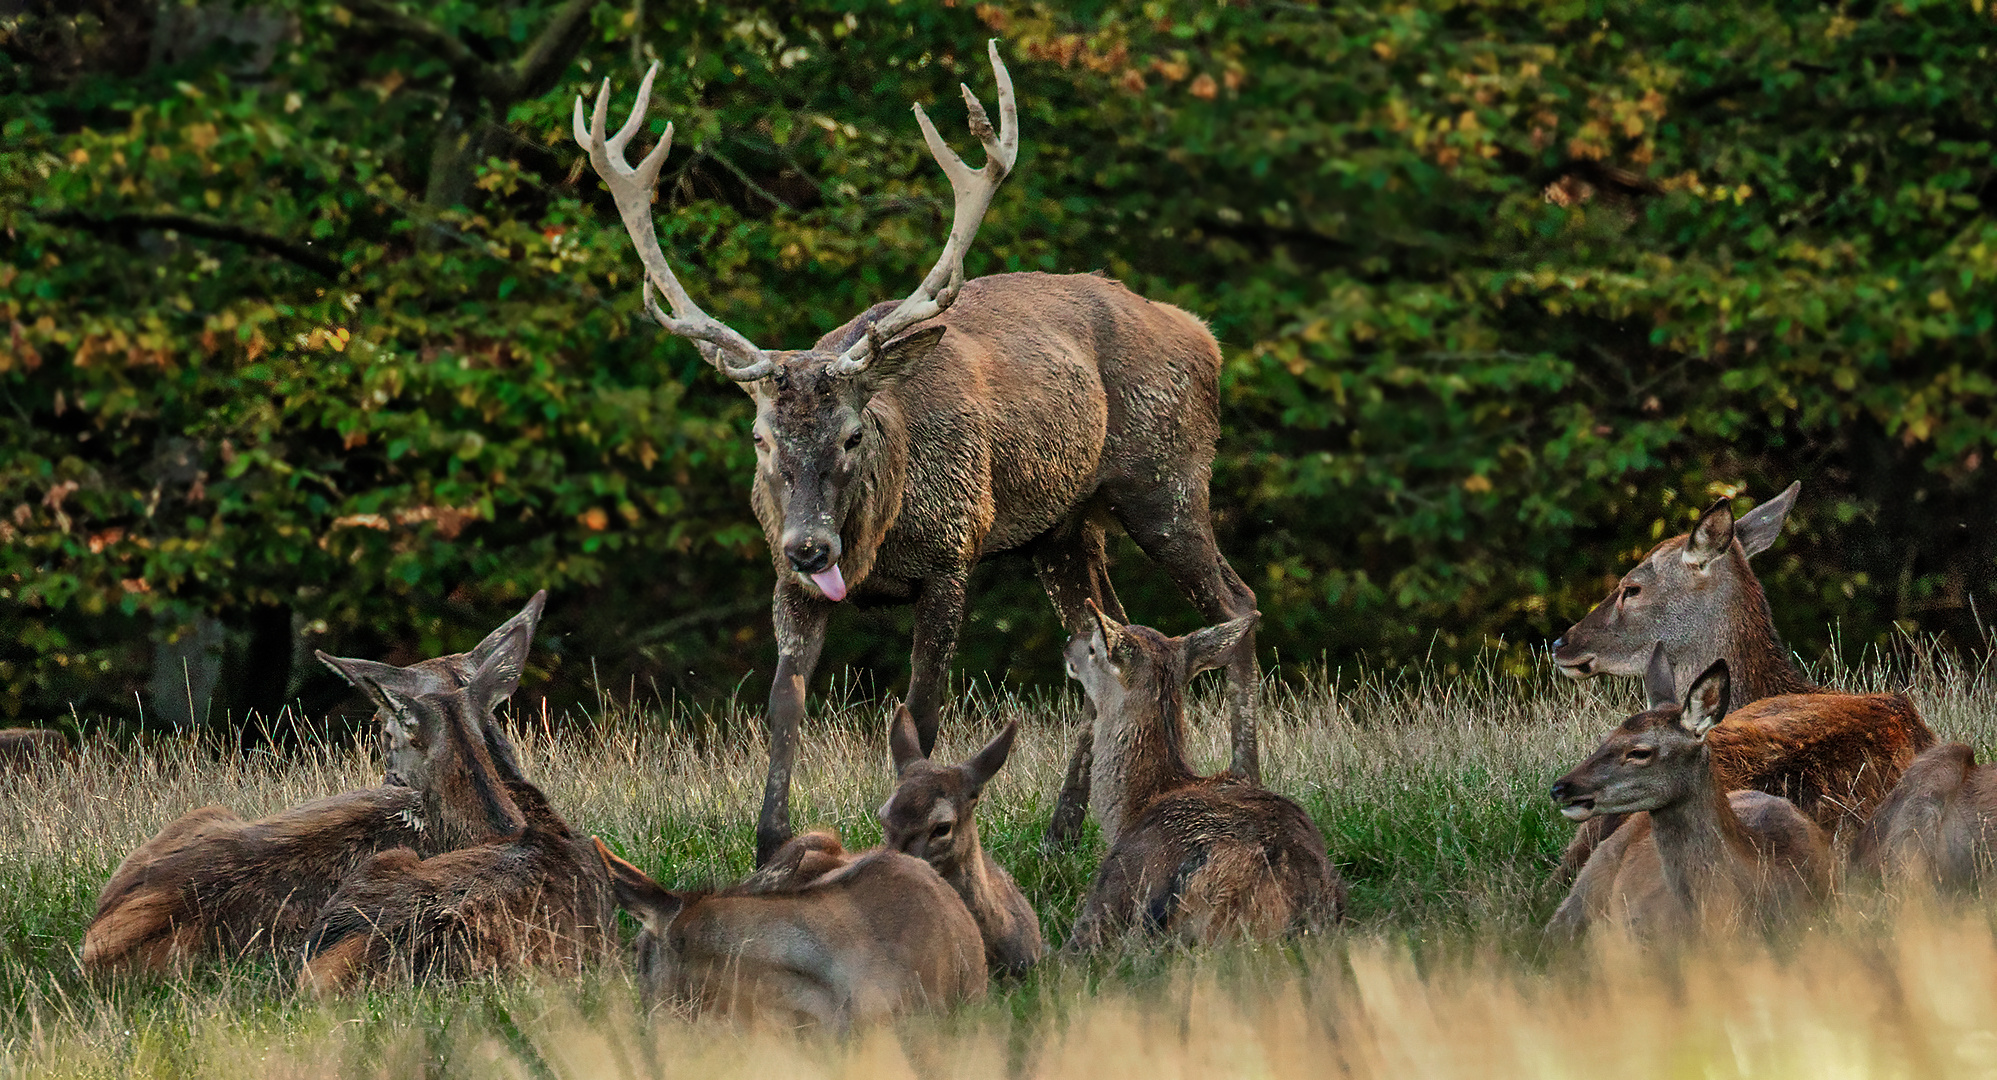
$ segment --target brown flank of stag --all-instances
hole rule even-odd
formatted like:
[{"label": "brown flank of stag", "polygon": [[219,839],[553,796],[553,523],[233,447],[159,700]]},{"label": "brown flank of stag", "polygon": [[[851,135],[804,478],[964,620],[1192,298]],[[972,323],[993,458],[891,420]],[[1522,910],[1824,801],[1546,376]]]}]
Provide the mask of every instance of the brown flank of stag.
[{"label": "brown flank of stag", "polygon": [[1344,917],[1346,886],[1329,862],[1322,834],[1294,801],[1232,776],[1200,777],[1192,771],[1183,754],[1184,688],[1196,673],[1228,663],[1234,651],[1248,646],[1254,615],[1173,639],[1141,626],[1125,626],[1095,610],[1097,628],[1067,644],[1068,667],[1094,705],[1095,767],[1090,803],[1111,846],[1077,920],[1069,947],[1093,950],[1124,934],[1138,931],[1202,944],[1233,937],[1264,939],[1328,928]]},{"label": "brown flank of stag", "polygon": [[[1716,501],[1690,533],[1661,542],[1618,583],[1614,591],[1554,643],[1555,667],[1570,677],[1643,674],[1651,649],[1660,643],[1677,673],[1702,672],[1723,658],[1733,678],[1733,712],[1710,739],[1727,790],[1751,788],[1788,798],[1836,838],[1849,840],[1915,755],[1935,742],[1911,701],[1899,694],[1852,695],[1827,691],[1805,678],[1776,631],[1766,595],[1748,562],[1775,542],[1801,488],[1794,484],[1735,521],[1727,500]],[[1627,815],[1602,815],[1585,821],[1563,853],[1558,878],[1577,873],[1595,844],[1622,824]]]},{"label": "brown flank of stag", "polygon": [[1952,891],[1976,890],[1997,865],[1993,855],[1993,840],[1997,840],[1997,768],[1977,764],[1972,748],[1958,742],[1932,747],[1914,760],[1859,834],[1851,855],[1851,866],[1861,873],[1899,886],[1913,885]]},{"label": "brown flank of stag", "polygon": [[1017,733],[1017,722],[1010,724],[981,750],[960,764],[936,766],[922,749],[913,719],[906,706],[897,706],[890,730],[891,755],[898,779],[895,791],[880,812],[884,847],[924,860],[954,889],[976,922],[985,946],[986,963],[994,974],[1020,975],[1037,963],[1046,952],[1037,914],[1010,874],[981,846],[975,812],[983,789],[1005,763]]},{"label": "brown flank of stag", "polygon": [[[326,797],[250,822],[223,806],[202,807],[174,820],[120,864],[101,893],[81,946],[84,969],[162,971],[201,956],[298,951],[321,908],[348,875],[375,853],[400,847],[431,855],[447,849],[443,832],[429,829],[423,794],[397,781],[383,786]],[[388,677],[415,692],[443,693],[467,685],[472,673],[507,645],[532,636],[547,595],[541,591],[523,609],[468,652],[428,659]],[[517,776],[511,747],[488,710],[482,721],[504,746],[503,757]],[[334,669],[366,662],[335,660]],[[503,699],[513,686],[495,686]]]},{"label": "brown flank of stag", "polygon": [[[1090,274],[1008,273],[963,281],[963,257],[1018,148],[1011,81],[993,43],[989,50],[1002,108],[997,132],[967,88],[964,95],[988,163],[972,171],[943,143],[918,107],[918,123],[957,195],[953,227],[935,266],[907,299],[874,306],[802,351],[765,351],[702,311],[681,287],[656,240],[650,201],[672,130],[634,170],[624,148],[644,118],[650,74],[622,131],[606,135],[607,81],[588,125],[577,100],[575,134],[610,189],[643,264],[648,310],[670,331],[693,339],[709,362],[754,398],[757,462],[751,502],[765,533],[778,581],[772,616],[779,653],[768,709],[772,757],[756,836],[761,864],[791,835],[788,796],[800,720],[835,602],[913,603],[916,608],[909,704],[925,752],[933,748],[946,677],[960,634],[970,570],[993,552],[1025,551],[1070,633],[1089,630],[1085,601],[1122,616],[1107,573],[1106,527],[1118,523],[1210,621],[1252,613],[1256,597],[1216,550],[1209,507],[1209,480],[1218,432],[1219,347],[1201,320],[1176,307],[1144,299],[1113,280]],[[1254,733],[1255,657],[1247,648],[1230,665],[1232,770],[1250,781],[1260,776]],[[1083,732],[1049,834],[1070,841],[1079,825],[1091,757]],[[671,314],[649,302],[653,287],[666,293]]]},{"label": "brown flank of stag", "polygon": [[620,903],[644,925],[635,943],[638,978],[648,1000],[674,1002],[692,1013],[776,1026],[873,1024],[912,1010],[983,998],[987,988],[985,949],[975,922],[955,893],[926,862],[885,848],[847,856],[832,833],[816,832],[795,838],[764,866],[786,868],[779,876],[759,874],[741,885],[719,890],[668,891],[596,841]]},{"label": "brown flank of stag", "polygon": [[1832,859],[1824,831],[1786,800],[1758,791],[1728,791],[1707,737],[1717,732],[1726,713],[1729,680],[1726,661],[1718,659],[1692,684],[1682,704],[1674,699],[1676,681],[1661,644],[1645,677],[1651,708],[1624,721],[1585,762],[1553,784],[1552,797],[1568,817],[1583,820],[1598,812],[1639,813],[1594,850],[1548,927],[1549,936],[1570,941],[1605,923],[1654,940],[1768,924],[1828,898]]},{"label": "brown flank of stag", "polygon": [[532,966],[567,973],[607,951],[614,940],[614,911],[608,881],[590,845],[574,833],[533,783],[506,775],[517,771],[509,745],[495,753],[483,719],[497,690],[517,682],[531,636],[522,631],[457,689],[443,694],[412,693],[396,685],[395,669],[344,661],[340,668],[392,718],[387,726],[390,768],[420,793],[428,828],[447,840],[451,849],[427,859],[407,847],[383,852],[362,864],[339,885],[308,933],[298,982],[301,992],[329,994],[382,975],[453,979]]}]

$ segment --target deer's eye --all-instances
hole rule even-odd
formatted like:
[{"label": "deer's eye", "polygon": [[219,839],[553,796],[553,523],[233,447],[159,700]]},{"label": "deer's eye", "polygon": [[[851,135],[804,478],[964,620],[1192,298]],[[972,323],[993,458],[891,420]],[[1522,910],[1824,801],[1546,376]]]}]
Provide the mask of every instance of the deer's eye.
[{"label": "deer's eye", "polygon": [[1634,584],[1629,584],[1624,587],[1622,599],[1626,602],[1637,597],[1641,591],[1641,586]]},{"label": "deer's eye", "polygon": [[1648,764],[1654,756],[1654,749],[1647,747],[1637,747],[1626,752],[1624,759],[1626,764],[1641,765]]},{"label": "deer's eye", "polygon": [[856,429],[845,441],[844,446],[845,450],[849,452],[856,450],[859,446],[862,440],[862,432]]},{"label": "deer's eye", "polygon": [[934,826],[930,833],[931,840],[942,840],[948,838],[952,830],[952,823],[948,822],[942,822]]}]

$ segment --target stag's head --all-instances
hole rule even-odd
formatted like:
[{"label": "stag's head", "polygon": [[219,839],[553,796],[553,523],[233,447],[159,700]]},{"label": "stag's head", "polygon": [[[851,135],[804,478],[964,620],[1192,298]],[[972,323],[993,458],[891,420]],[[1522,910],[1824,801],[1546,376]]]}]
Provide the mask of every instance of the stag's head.
[{"label": "stag's head", "polygon": [[[767,495],[775,521],[765,519],[783,563],[809,591],[834,601],[845,599],[850,585],[842,568],[855,482],[884,439],[897,437],[896,419],[870,407],[875,394],[924,358],[944,335],[943,327],[918,325],[942,313],[956,298],[964,282],[963,260],[997,188],[1016,161],[1018,138],[1013,88],[993,40],[988,47],[999,95],[1000,125],[996,132],[970,88],[963,88],[972,130],[987,150],[987,165],[972,170],[945,144],[918,103],[914,109],[924,139],[951,182],[956,199],[953,224],[942,255],[915,291],[891,309],[872,312],[842,338],[832,336],[807,351],[765,351],[697,307],[677,280],[657,240],[651,217],[650,198],[671,143],[672,126],[635,168],[627,164],[625,148],[643,120],[657,64],[643,78],[632,113],[617,134],[606,135],[609,84],[606,78],[587,126],[580,97],[575,104],[574,134],[610,190],[645,268],[644,302],[647,312],[667,331],[693,340],[705,359],[728,378],[745,386],[758,405],[753,437],[758,451],[758,488]],[[659,308],[652,290],[666,294],[671,314]]]},{"label": "stag's head", "polygon": [[1553,784],[1550,794],[1564,816],[1579,822],[1595,815],[1656,810],[1679,802],[1710,769],[1705,736],[1727,714],[1730,683],[1727,662],[1719,659],[1697,678],[1682,703],[1676,697],[1674,672],[1661,642],[1654,645],[1644,676],[1649,708],[1625,721],[1580,765]]},{"label": "stag's head", "polygon": [[1703,515],[1690,533],[1662,541],[1619,581],[1612,592],[1554,643],[1553,656],[1557,669],[1568,677],[1585,678],[1599,674],[1633,676],[1644,673],[1653,646],[1661,642],[1669,654],[1682,657],[1699,652],[1693,646],[1722,632],[1738,609],[1760,590],[1747,559],[1773,545],[1801,487],[1794,482],[1782,494],[1759,505],[1736,521],[1727,500],[1719,500]]},{"label": "stag's head", "polygon": [[904,704],[897,708],[890,732],[891,755],[898,779],[897,788],[879,814],[883,829],[883,846],[929,862],[947,880],[981,854],[974,813],[983,788],[1004,765],[1017,734],[1017,722],[1011,723],[980,751],[960,764],[936,765],[922,750],[914,719]]}]

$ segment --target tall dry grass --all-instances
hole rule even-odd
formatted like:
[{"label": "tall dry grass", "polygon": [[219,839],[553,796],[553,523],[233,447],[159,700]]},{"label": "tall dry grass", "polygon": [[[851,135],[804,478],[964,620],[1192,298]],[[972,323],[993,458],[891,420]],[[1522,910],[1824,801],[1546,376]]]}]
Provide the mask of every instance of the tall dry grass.
[{"label": "tall dry grass", "polygon": [[[1265,779],[1310,809],[1353,887],[1355,924],[1345,935],[1288,946],[1056,959],[982,1003],[855,1035],[736,1031],[641,1008],[621,967],[557,985],[526,977],[439,988],[389,988],[326,1005],[293,1001],[281,963],[215,964],[166,980],[85,980],[73,953],[99,887],[119,860],[175,815],[217,801],[251,816],[378,779],[364,746],[292,756],[224,757],[184,743],[127,751],[92,743],[78,760],[0,779],[0,1071],[82,1076],[709,1076],[724,1075],[1125,1077],[1342,1075],[1929,1076],[1997,1074],[1997,939],[1981,907],[1907,914],[1862,894],[1780,941],[1709,942],[1663,956],[1602,945],[1559,955],[1542,951],[1537,932],[1560,895],[1546,876],[1567,833],[1544,789],[1636,704],[1634,687],[1482,667],[1465,673],[1309,674],[1269,686],[1264,715]],[[756,724],[739,710],[639,709],[607,706],[545,727],[536,711],[514,719],[527,766],[559,808],[665,881],[684,884],[737,876],[749,866],[765,748]],[[981,806],[981,832],[1034,900],[1052,937],[1064,935],[1101,847],[1050,857],[1038,848],[1078,713],[1074,697],[971,689],[947,715],[941,756],[966,755],[1006,721],[1019,719],[1024,737]],[[881,708],[842,698],[817,709],[796,784],[799,823],[835,825],[854,847],[879,837],[873,814],[890,790]],[[1906,686],[1942,737],[1997,745],[1997,679],[1914,649],[1819,674],[1848,687]],[[1195,753],[1210,767],[1226,756],[1218,700],[1196,700]]]}]

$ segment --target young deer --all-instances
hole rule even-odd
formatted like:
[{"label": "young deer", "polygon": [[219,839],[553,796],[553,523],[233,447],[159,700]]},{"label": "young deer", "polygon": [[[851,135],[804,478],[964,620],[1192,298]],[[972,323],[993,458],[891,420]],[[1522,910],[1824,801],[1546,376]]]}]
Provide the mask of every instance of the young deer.
[{"label": "young deer", "polygon": [[1727,791],[1710,739],[1727,710],[1730,678],[1726,661],[1717,659],[1692,683],[1681,705],[1676,699],[1673,667],[1660,643],[1645,672],[1650,708],[1626,720],[1588,759],[1553,785],[1551,795],[1565,816],[1581,822],[1601,813],[1641,814],[1594,850],[1548,927],[1550,936],[1572,939],[1605,920],[1646,937],[1663,938],[1702,928],[1737,927],[1750,920],[1767,921],[1828,896],[1832,860],[1824,831],[1785,799],[1758,791]]},{"label": "young deer", "polygon": [[[119,865],[103,890],[83,940],[81,960],[85,969],[162,971],[201,955],[297,951],[321,907],[350,872],[376,852],[405,847],[428,855],[444,851],[445,837],[428,827],[421,793],[403,783],[390,763],[385,785],[323,798],[250,822],[222,806],[202,807],[170,823]],[[440,693],[467,683],[472,673],[507,649],[522,648],[532,637],[547,596],[543,591],[469,652],[429,659],[405,669],[372,664],[412,693]],[[500,744],[512,771],[512,752],[489,709],[512,693],[518,679],[516,674],[487,686],[481,721]],[[367,662],[326,658],[335,671]]]},{"label": "young deer", "polygon": [[1227,774],[1200,778],[1184,757],[1184,691],[1194,674],[1231,663],[1233,651],[1249,646],[1255,614],[1172,639],[1146,627],[1121,625],[1090,604],[1097,628],[1070,640],[1066,652],[1069,674],[1080,682],[1094,710],[1094,760],[1090,805],[1111,847],[1078,918],[1070,948],[1093,949],[1134,928],[1200,943],[1233,936],[1264,938],[1329,927],[1342,917],[1346,887],[1329,862],[1321,832],[1297,803]]},{"label": "young deer", "polygon": [[924,861],[885,848],[849,857],[829,833],[808,833],[784,845],[748,883],[721,890],[668,891],[596,840],[597,852],[613,883],[618,901],[644,926],[635,944],[639,980],[648,999],[679,1001],[698,1013],[789,1027],[812,1022],[840,1027],[877,1022],[918,1007],[982,998],[988,986],[983,948],[977,924],[947,883]]},{"label": "young deer", "polygon": [[300,990],[327,994],[398,966],[417,976],[458,977],[528,965],[572,971],[614,941],[614,910],[607,880],[593,851],[521,775],[503,736],[493,739],[484,720],[497,693],[517,681],[531,636],[523,631],[470,675],[465,685],[445,693],[427,693],[401,676],[401,669],[347,660],[337,666],[391,718],[385,727],[391,773],[416,790],[425,831],[445,852],[426,859],[408,847],[385,851],[358,866],[325,903],[306,938]]},{"label": "young deer", "polygon": [[1017,733],[1017,723],[1010,724],[979,752],[958,765],[935,766],[923,750],[913,717],[905,706],[898,706],[891,725],[890,746],[899,784],[881,811],[883,846],[926,861],[955,890],[974,919],[983,939],[987,964],[995,974],[1022,974],[1046,953],[1037,915],[1009,873],[982,849],[975,813],[981,792],[1006,761]]},{"label": "young deer", "polygon": [[[1554,644],[1556,669],[1571,677],[1642,674],[1653,646],[1661,643],[1675,671],[1703,671],[1722,658],[1735,676],[1734,711],[1709,740],[1728,789],[1750,788],[1786,797],[1835,836],[1848,836],[1861,825],[1915,755],[1935,741],[1910,700],[1899,694],[1856,695],[1828,692],[1806,680],[1776,632],[1766,596],[1747,560],[1773,544],[1801,486],[1794,485],[1736,521],[1725,499],[1710,508],[1690,533],[1661,542],[1621,580],[1615,590]],[[1621,814],[1590,818],[1563,853],[1562,873],[1572,874],[1586,861],[1593,846],[1623,823]]]},{"label": "young deer", "polygon": [[1852,866],[1862,873],[1894,883],[1923,885],[1950,890],[1974,890],[1997,866],[1997,767],[1977,764],[1972,748],[1958,742],[1932,746],[1910,764],[1893,790],[1860,832],[1851,855]]}]

